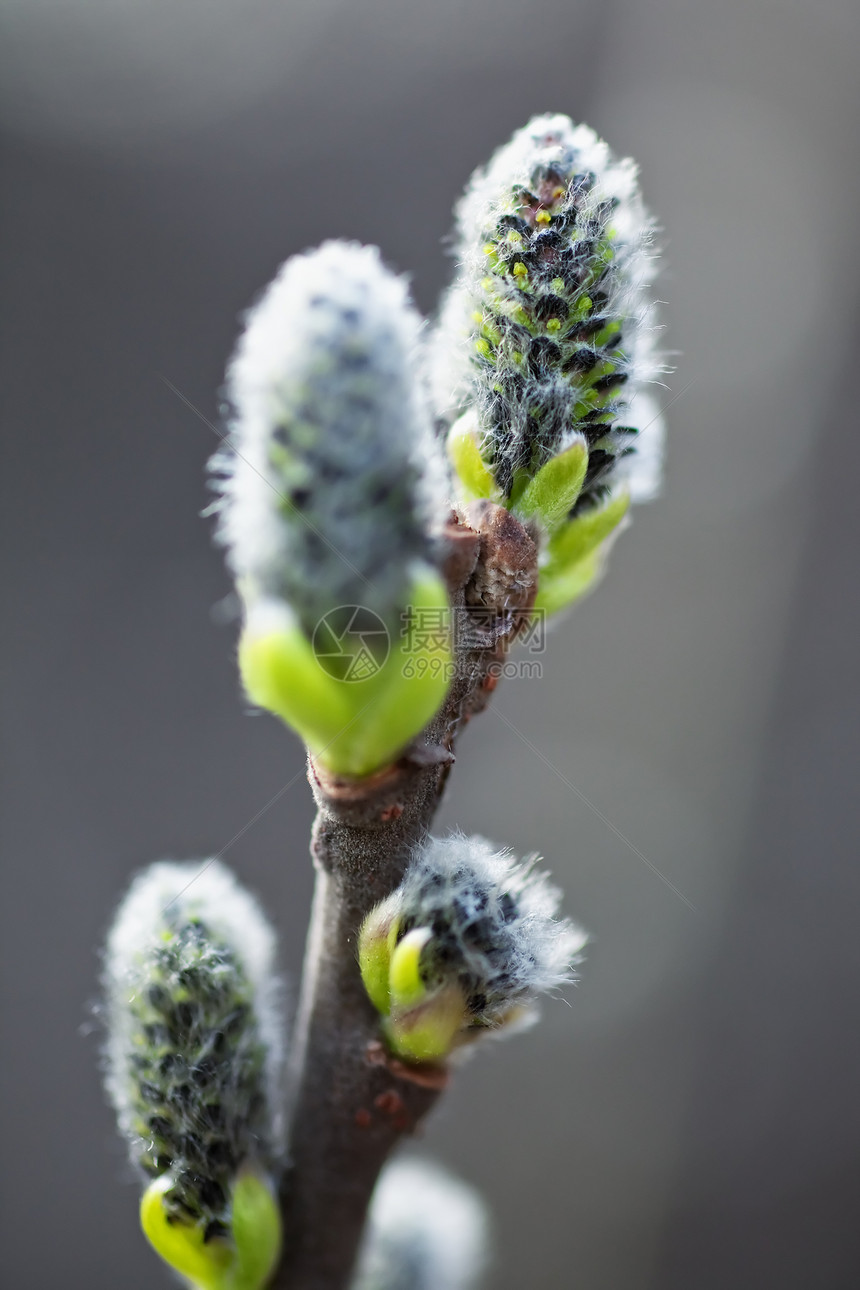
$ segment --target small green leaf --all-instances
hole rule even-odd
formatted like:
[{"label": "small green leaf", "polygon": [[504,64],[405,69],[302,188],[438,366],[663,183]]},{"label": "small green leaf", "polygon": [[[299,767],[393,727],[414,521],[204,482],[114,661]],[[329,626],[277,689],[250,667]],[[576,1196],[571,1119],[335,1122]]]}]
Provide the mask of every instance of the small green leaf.
[{"label": "small green leaf", "polygon": [[248,1168],[239,1173],[232,1190],[232,1235],[235,1243],[237,1264],[230,1290],[261,1290],[269,1281],[277,1265],[281,1248],[281,1217],[276,1197],[268,1182]]},{"label": "small green leaf", "polygon": [[554,568],[549,567],[541,571],[538,591],[535,603],[535,609],[550,615],[568,606],[581,597],[595,584],[602,570],[603,564],[599,548],[579,562],[570,566]]},{"label": "small green leaf", "polygon": [[577,563],[597,548],[616,528],[624,518],[629,508],[630,498],[628,492],[622,492],[611,498],[604,506],[588,509],[560,529],[551,540],[548,547],[548,566],[560,565],[569,566]]},{"label": "small green leaf", "polygon": [[310,643],[295,620],[259,631],[252,616],[239,642],[239,666],[246,693],[253,703],[274,713],[300,733],[311,751],[319,752],[355,715],[354,703],[361,686],[336,681],[322,669]]},{"label": "small green leaf", "polygon": [[415,1062],[437,1062],[445,1059],[456,1044],[457,1037],[468,1021],[464,994],[455,984],[444,988],[416,1007],[404,1012],[394,1012],[383,1022],[383,1028],[390,1047],[396,1055]]},{"label": "small green leaf", "polygon": [[412,584],[407,610],[408,622],[392,642],[391,652],[384,667],[370,682],[360,719],[320,756],[320,761],[335,773],[361,777],[389,764],[424,727],[441,707],[454,675],[454,664],[451,645],[451,612],[444,584],[436,572],[424,566]]},{"label": "small green leaf", "polygon": [[213,1238],[207,1240],[205,1223],[185,1224],[168,1215],[163,1203],[164,1196],[175,1184],[169,1172],[155,1180],[145,1191],[140,1206],[141,1226],[149,1242],[164,1261],[198,1290],[263,1290],[275,1270],[281,1249],[281,1218],[276,1198],[270,1184],[248,1168],[237,1176],[231,1190],[231,1239]]},{"label": "small green leaf", "polygon": [[235,1252],[227,1242],[219,1239],[205,1240],[205,1223],[183,1224],[169,1217],[163,1205],[163,1197],[175,1183],[170,1174],[163,1174],[146,1189],[141,1200],[140,1219],[143,1231],[152,1246],[164,1261],[199,1290],[229,1290],[235,1262]]},{"label": "small green leaf", "polygon": [[555,533],[548,544],[546,562],[540,570],[540,579],[535,608],[549,615],[568,606],[581,597],[595,585],[603,569],[608,540],[624,519],[629,506],[629,495],[625,492],[612,497],[604,506],[591,508],[569,521]]},{"label": "small green leaf", "polygon": [[275,623],[266,613],[258,621],[251,612],[239,645],[239,665],[246,690],[251,701],[275,713],[301,736],[313,757],[334,774],[360,779],[391,763],[440,708],[453,676],[449,604],[442,578],[427,566],[417,566],[403,613],[408,621],[392,629],[388,656],[382,664],[356,680],[331,675],[296,622],[285,610]]},{"label": "small green leaf", "polygon": [[580,494],[587,470],[589,453],[588,446],[584,438],[578,437],[569,447],[549,460],[528,483],[515,505],[515,514],[522,519],[537,519],[549,534],[554,533],[565,521]]},{"label": "small green leaf", "polygon": [[462,500],[466,502],[486,498],[498,503],[503,500],[489,468],[482,458],[478,443],[477,419],[474,412],[470,410],[458,419],[449,430],[446,443],[448,455],[459,483]]},{"label": "small green leaf", "polygon": [[363,922],[359,936],[359,964],[364,986],[373,1005],[380,1014],[387,1015],[390,1010],[389,973],[394,937],[391,932],[396,932],[398,901],[393,895],[373,908]]},{"label": "small green leaf", "polygon": [[507,508],[516,512],[518,503],[526,489],[532,477],[529,471],[525,467],[519,466],[513,470],[512,480],[508,499],[506,504]]},{"label": "small green leaf", "polygon": [[432,938],[432,931],[428,928],[416,928],[409,932],[397,945],[391,957],[389,975],[389,988],[392,1009],[410,1009],[426,998],[428,992],[420,971],[420,962],[422,951]]}]

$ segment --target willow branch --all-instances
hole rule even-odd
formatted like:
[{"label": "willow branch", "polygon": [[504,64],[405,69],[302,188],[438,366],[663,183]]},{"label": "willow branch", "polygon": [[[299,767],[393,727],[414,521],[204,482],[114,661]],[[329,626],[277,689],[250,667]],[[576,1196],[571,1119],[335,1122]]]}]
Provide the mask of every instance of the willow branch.
[{"label": "willow branch", "polygon": [[478,503],[465,522],[452,521],[447,534],[449,556],[446,568],[453,612],[480,606],[487,637],[477,649],[472,641],[458,649],[456,674],[442,711],[396,765],[366,781],[334,781],[311,762],[309,776],[318,807],[311,848],[316,871],[316,887],[292,1051],[290,1167],[283,1190],[284,1256],[272,1290],[346,1290],[352,1272],[372,1191],[386,1158],[403,1135],[413,1133],[435,1101],[448,1076],[444,1068],[407,1066],[387,1056],[379,1041],[379,1017],[366,996],[357,964],[358,931],[366,914],[399,884],[411,852],[429,831],[453,762],[457,737],[470,716],[483,708],[496,683],[495,668],[528,615],[536,590],[536,548],[530,536],[508,512],[489,503]]}]

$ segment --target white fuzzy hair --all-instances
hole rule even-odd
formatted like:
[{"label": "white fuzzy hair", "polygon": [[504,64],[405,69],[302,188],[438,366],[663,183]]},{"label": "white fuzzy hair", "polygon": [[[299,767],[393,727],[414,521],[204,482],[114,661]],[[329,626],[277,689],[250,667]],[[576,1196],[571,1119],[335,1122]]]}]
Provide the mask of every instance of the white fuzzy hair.
[{"label": "white fuzzy hair", "polygon": [[106,1087],[123,1135],[134,1137],[135,1110],[129,1096],[133,1078],[131,1038],[135,1025],[131,1002],[147,987],[150,964],[168,932],[199,919],[215,942],[227,946],[235,956],[250,985],[256,1027],[265,1052],[265,1089],[271,1140],[268,1145],[274,1157],[282,1150],[281,1080],[285,1047],[282,986],[276,971],[276,937],[259,904],[222,862],[216,860],[183,862],[163,861],[154,863],[136,876],[118,909],[108,936],[104,954],[103,981],[106,999],[107,1040],[105,1049]]},{"label": "white fuzzy hair", "polygon": [[[243,595],[250,601],[262,594],[286,595],[303,620],[350,599],[384,608],[399,595],[409,559],[423,557],[429,531],[445,517],[445,468],[431,430],[427,396],[417,364],[422,320],[410,303],[406,281],[385,269],[377,249],[333,240],[285,262],[251,311],[228,371],[228,394],[234,410],[230,450],[213,458],[219,492],[220,534]],[[281,454],[274,438],[284,436]]]},{"label": "white fuzzy hair", "polygon": [[[484,999],[477,1015],[486,1024],[494,1024],[514,1005],[530,1004],[536,996],[572,980],[572,970],[588,938],[585,932],[570,921],[557,917],[561,894],[545,874],[536,871],[537,856],[520,861],[508,850],[499,849],[482,836],[456,833],[443,838],[429,837],[415,852],[399,889],[400,928],[431,926],[435,936],[426,949],[431,972],[444,976],[450,970],[464,982],[467,992]],[[437,964],[434,960],[434,941],[453,952]]]},{"label": "white fuzzy hair", "polygon": [[[664,426],[653,397],[643,397],[642,389],[666,370],[654,349],[657,330],[649,289],[656,267],[653,245],[655,226],[641,199],[637,166],[630,158],[618,159],[592,129],[561,114],[537,116],[494,154],[489,163],[475,172],[456,210],[455,248],[459,272],[443,302],[428,348],[427,360],[436,414],[450,422],[474,401],[479,382],[473,359],[475,326],[473,314],[482,312],[482,280],[487,271],[483,246],[501,216],[510,208],[511,193],[528,185],[537,167],[558,164],[566,171],[592,174],[597,182],[584,201],[590,211],[606,200],[613,201],[614,260],[605,280],[610,296],[605,313],[625,322],[623,348],[628,382],[615,400],[614,423],[639,431],[632,443],[633,453],[617,461],[609,487],[621,484],[629,488],[634,501],[649,500],[657,492]],[[559,376],[557,391],[545,387],[539,397],[549,405],[566,406],[561,387],[566,378]],[[493,441],[493,427],[483,426],[484,437]],[[511,446],[495,444],[496,452],[504,456]],[[553,445],[553,453],[569,445],[565,439]],[[505,288],[494,279],[494,290]],[[578,433],[574,424],[569,438]]]},{"label": "white fuzzy hair", "polygon": [[390,1163],[381,1175],[372,1199],[367,1233],[352,1290],[430,1290],[473,1290],[487,1262],[489,1224],[485,1204],[474,1190],[436,1165],[409,1158]]}]

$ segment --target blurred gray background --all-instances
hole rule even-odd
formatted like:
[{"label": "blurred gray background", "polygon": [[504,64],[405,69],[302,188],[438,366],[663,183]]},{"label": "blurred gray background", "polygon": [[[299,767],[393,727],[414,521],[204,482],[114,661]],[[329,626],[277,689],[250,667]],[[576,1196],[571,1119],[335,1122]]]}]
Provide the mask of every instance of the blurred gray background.
[{"label": "blurred gray background", "polygon": [[857,685],[858,273],[858,7],[849,0],[632,0],[316,1],[233,0],[4,0],[0,104],[4,145],[5,686],[3,1222],[0,1262],[9,1286],[150,1289],[169,1280],[137,1234],[136,1193],[101,1095],[88,1002],[97,995],[97,946],[131,872],[152,858],[224,855],[279,921],[286,968],[298,969],[312,880],[305,846],[312,813],[299,744],[270,718],[245,713],[233,667],[234,629],[217,610],[230,586],[201,513],[222,372],[243,310],[286,256],[335,234],[377,243],[430,311],[450,270],[441,242],[468,173],[535,111],[568,111],[640,161],[646,198],[663,223],[666,346],[678,352],[667,398],[670,439],[665,493],[618,543],[605,585],[552,635],[542,679],[507,684],[465,739],[443,820],[545,856],[593,941],[578,989],[546,1005],[539,1029],[475,1057],[427,1127],[423,1144],[488,1195],[496,1222],[494,1290],[839,1290],[860,1284],[860,1058],[858,1047],[857,793],[860,713]]}]

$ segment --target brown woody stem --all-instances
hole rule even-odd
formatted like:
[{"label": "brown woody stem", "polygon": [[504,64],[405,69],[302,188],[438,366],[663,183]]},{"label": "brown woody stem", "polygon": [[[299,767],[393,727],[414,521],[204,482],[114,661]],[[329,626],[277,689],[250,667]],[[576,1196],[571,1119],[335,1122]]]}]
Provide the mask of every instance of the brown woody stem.
[{"label": "brown woody stem", "polygon": [[434,1103],[447,1075],[442,1067],[410,1067],[388,1057],[379,1041],[379,1017],[366,995],[357,964],[357,937],[364,916],[399,884],[412,849],[426,836],[443,792],[460,728],[485,703],[496,683],[492,664],[499,662],[531,609],[536,587],[536,549],[531,537],[506,510],[479,502],[465,524],[454,519],[448,530],[449,557],[446,566],[453,611],[479,605],[487,636],[477,648],[469,640],[458,650],[456,674],[444,707],[399,762],[365,781],[336,781],[311,762],[309,775],[318,807],[311,848],[316,871],[316,887],[291,1058],[290,1167],[283,1189],[284,1255],[271,1290],[344,1290],[349,1284],[373,1187],[387,1157],[402,1135],[413,1132]]}]

